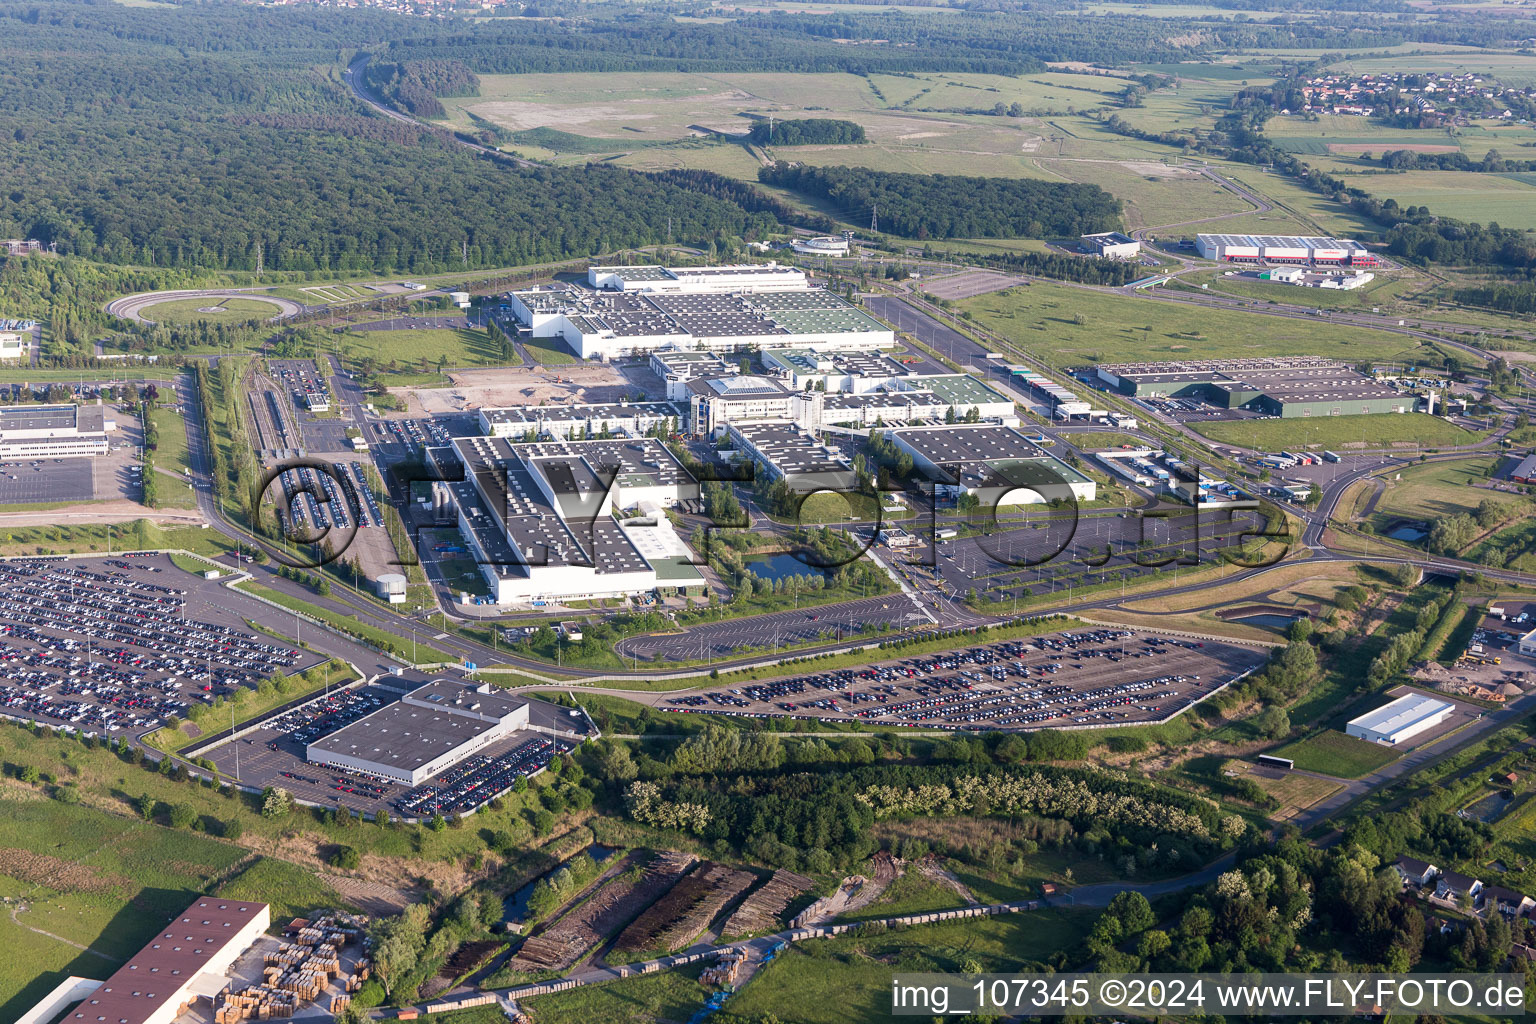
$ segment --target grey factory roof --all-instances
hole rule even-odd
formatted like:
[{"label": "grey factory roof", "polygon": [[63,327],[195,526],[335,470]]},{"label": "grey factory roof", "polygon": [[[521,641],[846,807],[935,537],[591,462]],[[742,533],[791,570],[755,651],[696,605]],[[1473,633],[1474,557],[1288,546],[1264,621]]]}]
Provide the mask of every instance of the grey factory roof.
[{"label": "grey factory roof", "polygon": [[732,377],[697,379],[689,382],[688,387],[691,392],[705,396],[728,400],[753,401],[788,395],[790,391],[774,379],[757,375],[741,375]]},{"label": "grey factory roof", "polygon": [[662,418],[680,416],[677,407],[667,401],[622,404],[615,403],[484,408],[479,410],[489,423],[520,423],[532,425],[548,422],[620,420],[638,416]]},{"label": "grey factory roof", "polygon": [[[756,293],[735,292],[684,294],[597,291],[573,285],[552,289],[514,292],[525,305],[542,312],[566,312],[573,324],[584,333],[634,337],[690,334],[697,337],[752,337],[780,335],[787,339],[806,333],[839,333],[886,330],[885,326],[824,288]],[[782,273],[783,268],[753,268],[754,272]]]},{"label": "grey factory roof", "polygon": [[1014,428],[992,425],[947,424],[941,427],[903,428],[892,433],[934,464],[965,462],[971,463],[1043,457],[1046,453]]},{"label": "grey factory roof", "polygon": [[[87,407],[83,410],[74,405],[60,405],[34,406],[25,405],[0,409],[0,431],[66,430],[78,427],[83,430],[100,430],[102,425],[102,412],[99,406]],[[84,412],[95,411],[95,428],[77,422],[77,409],[82,413],[80,419],[86,419]]]},{"label": "grey factory roof", "polygon": [[665,486],[695,483],[694,479],[664,444],[653,438],[626,438],[622,439],[574,441],[555,441],[512,444],[512,450],[527,459],[540,460],[559,457],[574,457],[583,459],[600,473],[617,469],[620,483],[647,483]]},{"label": "grey factory roof", "polygon": [[[483,505],[510,543],[524,556],[521,560],[533,566],[550,565],[592,566],[599,574],[639,571],[649,567],[631,542],[606,516],[593,517],[597,504],[579,490],[582,479],[591,483],[591,469],[569,459],[555,461],[570,470],[569,475],[556,474],[557,480],[545,475],[560,496],[561,507],[556,508],[544,494],[517,448],[503,438],[456,438],[452,446],[484,499]],[[562,482],[570,485],[571,489],[560,493]]]},{"label": "grey factory roof", "polygon": [[358,757],[404,771],[413,771],[495,727],[497,723],[485,719],[456,714],[448,710],[430,710],[415,704],[397,701],[347,725],[334,733],[308,744],[306,756],[312,758],[315,751]]},{"label": "grey factory roof", "polygon": [[788,423],[732,425],[730,429],[781,473],[807,473],[846,470],[851,466],[847,459],[823,445],[803,429]]}]

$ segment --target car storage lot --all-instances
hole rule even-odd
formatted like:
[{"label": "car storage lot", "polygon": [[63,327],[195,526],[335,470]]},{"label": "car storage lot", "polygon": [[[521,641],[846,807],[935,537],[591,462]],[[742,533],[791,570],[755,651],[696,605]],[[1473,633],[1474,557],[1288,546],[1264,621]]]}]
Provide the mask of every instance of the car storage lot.
[{"label": "car storage lot", "polygon": [[759,717],[966,730],[1010,730],[1131,725],[1162,721],[1205,698],[1226,683],[1265,662],[1266,649],[1113,627],[1084,627],[1029,639],[986,643],[971,650],[887,661],[868,668],[832,671],[664,698],[656,707],[672,713]]},{"label": "car storage lot", "polygon": [[37,558],[0,561],[0,713],[100,733],[143,731],[239,687],[254,687],[274,672],[295,673],[325,660],[313,652],[301,651],[252,630],[243,617],[225,605],[233,597],[215,583],[176,568],[166,556],[127,554],[96,559]]}]

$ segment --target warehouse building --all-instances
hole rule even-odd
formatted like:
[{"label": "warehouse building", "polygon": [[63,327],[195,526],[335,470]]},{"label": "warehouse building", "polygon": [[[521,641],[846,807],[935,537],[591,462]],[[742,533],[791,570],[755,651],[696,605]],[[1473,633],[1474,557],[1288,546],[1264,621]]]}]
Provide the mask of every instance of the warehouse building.
[{"label": "warehouse building", "polygon": [[529,702],[485,683],[479,685],[438,679],[306,746],[305,758],[311,763],[339,768],[414,787],[435,776],[480,749],[529,727]]},{"label": "warehouse building", "polygon": [[99,405],[88,406],[68,405],[34,406],[25,405],[0,409],[0,459],[13,460],[107,455],[109,448],[107,434],[116,430],[116,422],[106,418],[106,409]]},{"label": "warehouse building", "polygon": [[851,494],[856,488],[857,481],[850,462],[834,449],[821,443],[807,431],[792,423],[764,423],[748,425],[730,425],[727,435],[739,451],[741,458],[754,463],[758,472],[765,474],[769,482],[783,477],[791,490],[802,493],[824,490]]},{"label": "warehouse building", "polygon": [[682,416],[678,407],[669,402],[597,404],[481,408],[478,413],[480,428],[487,436],[501,438],[547,438],[564,439],[619,435],[640,436],[658,427],[680,425]]},{"label": "warehouse building", "polygon": [[1342,362],[1312,357],[1271,359],[1172,361],[1168,362],[1102,365],[1080,371],[1095,377],[1107,388],[1135,398],[1195,398],[1222,408],[1248,410],[1262,415],[1286,418],[1413,412],[1418,399],[1364,375]]},{"label": "warehouse building", "polygon": [[1046,405],[1055,419],[1067,420],[1086,417],[1094,413],[1090,403],[1083,400],[1075,393],[1022,365],[1009,365],[1007,369],[1012,380],[1028,394]]},{"label": "warehouse building", "polygon": [[505,301],[518,330],[536,338],[559,338],[581,357],[603,360],[669,350],[723,353],[782,347],[867,351],[895,346],[894,333],[882,323],[823,288],[813,287],[802,271],[788,267],[747,265],[734,267],[673,268],[657,267],[595,267],[589,271],[587,288],[569,284],[510,293]]},{"label": "warehouse building", "polygon": [[1080,236],[1079,251],[1105,258],[1127,259],[1138,257],[1141,247],[1140,242],[1120,232],[1112,232]]},{"label": "warehouse building", "polygon": [[1350,721],[1346,726],[1347,735],[1384,745],[1395,745],[1431,729],[1447,720],[1455,712],[1455,704],[1417,693],[1409,693],[1371,712]]},{"label": "warehouse building", "polygon": [[1358,241],[1325,237],[1281,236],[1259,236],[1228,234],[1199,234],[1196,239],[1196,249],[1201,257],[1222,262],[1279,263],[1302,265],[1373,267],[1378,265],[1377,258]]},{"label": "warehouse building", "polygon": [[428,449],[428,455],[442,476],[450,478],[459,527],[496,604],[531,604],[632,596],[654,592],[689,591],[704,584],[691,551],[673,532],[666,515],[652,514],[616,519],[615,511],[660,509],[699,497],[698,483],[661,443],[651,438],[514,444],[503,438],[457,438],[448,446]]},{"label": "warehouse building", "polygon": [[932,481],[939,498],[957,499],[963,493],[977,498],[981,507],[1048,503],[1052,501],[1093,501],[1096,496],[1096,483],[1027,439],[1020,431],[1007,426],[950,424],[942,426],[901,428],[886,432],[886,437],[913,457],[915,469]]},{"label": "warehouse building", "polygon": [[239,957],[271,926],[269,904],[201,896],[157,933],[153,939],[60,1019],[56,1012],[34,1018],[43,1021],[58,1019],[65,1024],[169,1024],[182,1015],[193,1000],[227,986],[226,974]]}]

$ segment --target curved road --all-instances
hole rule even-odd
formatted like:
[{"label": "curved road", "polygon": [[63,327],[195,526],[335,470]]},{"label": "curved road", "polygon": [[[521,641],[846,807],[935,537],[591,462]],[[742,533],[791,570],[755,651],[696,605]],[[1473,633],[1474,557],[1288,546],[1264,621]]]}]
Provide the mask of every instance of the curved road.
[{"label": "curved road", "polygon": [[227,299],[257,299],[278,306],[278,315],[267,318],[267,322],[272,323],[307,311],[308,307],[296,301],[267,294],[260,288],[226,288],[222,289],[163,291],[139,293],[118,298],[108,303],[105,310],[110,314],[134,322],[153,324],[157,322],[142,315],[142,311],[158,303],[188,299],[208,299],[210,306]]}]

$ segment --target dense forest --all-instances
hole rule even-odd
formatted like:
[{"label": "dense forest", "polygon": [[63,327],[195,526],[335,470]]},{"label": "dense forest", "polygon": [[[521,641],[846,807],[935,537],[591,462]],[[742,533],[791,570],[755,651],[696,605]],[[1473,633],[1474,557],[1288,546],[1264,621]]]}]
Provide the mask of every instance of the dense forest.
[{"label": "dense forest", "polygon": [[479,78],[458,61],[417,61],[400,63],[371,63],[366,68],[365,77],[367,85],[394,106],[412,115],[424,117],[441,117],[446,112],[437,98],[479,96]]},{"label": "dense forest", "polygon": [[962,176],[908,174],[847,167],[812,167],[781,162],[759,170],[759,180],[831,203],[849,220],[861,224],[877,213],[881,229],[911,238],[1060,237],[1112,230],[1120,226],[1121,202],[1096,185]]},{"label": "dense forest", "polygon": [[787,146],[819,144],[849,144],[866,142],[866,135],[862,126],[853,122],[837,119],[809,118],[760,121],[754,124],[749,133],[750,141],[757,144]]}]

